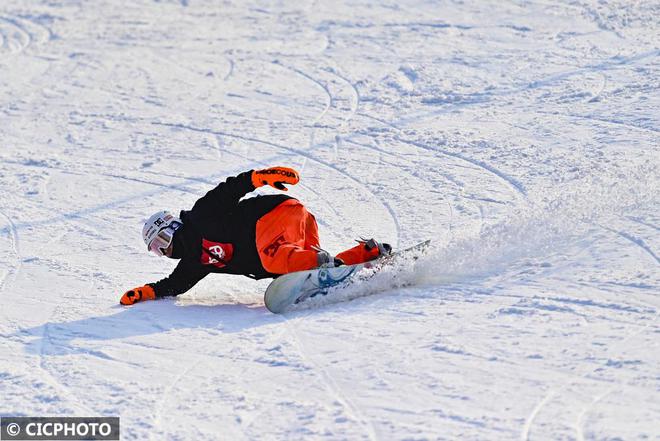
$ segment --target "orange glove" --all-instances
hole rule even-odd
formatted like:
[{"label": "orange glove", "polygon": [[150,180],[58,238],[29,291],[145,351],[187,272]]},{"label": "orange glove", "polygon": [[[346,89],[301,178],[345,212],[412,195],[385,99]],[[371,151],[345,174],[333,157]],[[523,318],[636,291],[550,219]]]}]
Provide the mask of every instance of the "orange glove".
[{"label": "orange glove", "polygon": [[146,285],[141,287],[135,288],[124,293],[120,300],[120,304],[127,306],[132,305],[138,302],[149,300],[155,300],[156,298],[154,289],[150,285]]},{"label": "orange glove", "polygon": [[299,181],[299,175],[297,171],[291,168],[285,167],[273,167],[261,170],[254,170],[251,177],[253,186],[256,188],[266,185],[270,185],[270,186],[280,190],[286,191],[288,190],[283,184],[296,185]]}]

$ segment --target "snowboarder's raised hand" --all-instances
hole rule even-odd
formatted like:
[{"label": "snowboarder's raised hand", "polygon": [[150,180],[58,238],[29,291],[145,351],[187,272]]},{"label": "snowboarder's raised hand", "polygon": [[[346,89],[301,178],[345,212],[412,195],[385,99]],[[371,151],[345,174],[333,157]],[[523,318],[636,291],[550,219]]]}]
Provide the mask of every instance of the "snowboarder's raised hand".
[{"label": "snowboarder's raised hand", "polygon": [[270,185],[270,186],[280,190],[287,191],[288,189],[283,185],[285,184],[296,185],[299,181],[299,175],[297,171],[288,167],[272,167],[266,169],[258,170],[254,170],[251,177],[253,186],[256,188],[266,185]]},{"label": "snowboarder's raised hand", "polygon": [[153,300],[156,298],[154,289],[150,285],[146,285],[141,287],[135,288],[124,293],[120,300],[120,304],[127,306],[132,305],[138,302],[149,300]]}]

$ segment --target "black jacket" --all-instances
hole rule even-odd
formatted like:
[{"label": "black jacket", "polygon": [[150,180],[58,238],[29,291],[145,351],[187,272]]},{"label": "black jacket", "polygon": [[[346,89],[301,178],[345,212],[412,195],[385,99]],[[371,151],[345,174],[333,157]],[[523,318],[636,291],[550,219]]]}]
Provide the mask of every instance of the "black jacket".
[{"label": "black jacket", "polygon": [[245,275],[257,279],[277,276],[266,271],[262,266],[256,246],[256,224],[259,219],[284,201],[291,198],[285,195],[258,196],[240,200],[246,194],[255,190],[251,180],[251,170],[229,178],[198,200],[190,211],[181,211],[180,215],[183,225],[174,235],[173,256],[181,260],[170,276],[150,285],[154,288],[157,297],[172,296],[186,292],[209,273],[224,273]]}]

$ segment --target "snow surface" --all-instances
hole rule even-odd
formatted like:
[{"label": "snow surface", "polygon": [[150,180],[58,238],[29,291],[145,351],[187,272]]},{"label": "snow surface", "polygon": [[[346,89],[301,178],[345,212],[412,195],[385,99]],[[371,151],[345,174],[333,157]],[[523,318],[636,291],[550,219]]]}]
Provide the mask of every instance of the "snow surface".
[{"label": "snow surface", "polygon": [[[660,153],[660,3],[656,0],[380,1],[153,1],[11,0],[0,6],[0,416],[120,416],[124,440],[307,439],[393,440],[450,439],[660,439]],[[290,191],[317,215],[324,247],[336,253],[360,236],[375,236],[401,248],[431,237],[435,246],[429,256],[399,273],[383,272],[373,281],[386,292],[278,316],[266,312],[261,297],[267,283],[231,276],[210,276],[183,297],[123,308],[116,305],[123,291],[166,276],[175,263],[149,255],[139,237],[143,220],[158,209],[185,209],[220,180],[244,170],[278,164],[298,167],[303,181]]]}]

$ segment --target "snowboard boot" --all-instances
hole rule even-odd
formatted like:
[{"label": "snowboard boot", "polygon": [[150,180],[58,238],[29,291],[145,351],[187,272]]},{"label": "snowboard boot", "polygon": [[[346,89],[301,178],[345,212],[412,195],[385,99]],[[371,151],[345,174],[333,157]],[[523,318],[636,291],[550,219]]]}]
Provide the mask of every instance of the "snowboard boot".
[{"label": "snowboard boot", "polygon": [[362,263],[373,260],[379,257],[391,254],[392,250],[391,244],[381,243],[373,239],[365,239],[361,238],[356,246],[336,255],[338,257],[348,265]]},{"label": "snowboard boot", "polygon": [[392,252],[392,247],[390,244],[377,242],[375,239],[372,238],[367,240],[362,239],[362,243],[363,242],[367,250],[370,250],[374,248],[378,248],[379,252],[378,257],[383,256],[390,255]]}]

